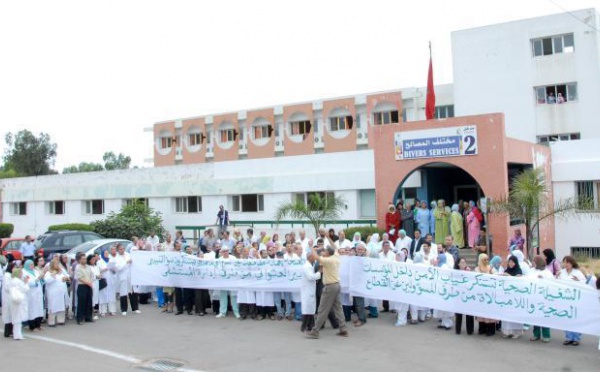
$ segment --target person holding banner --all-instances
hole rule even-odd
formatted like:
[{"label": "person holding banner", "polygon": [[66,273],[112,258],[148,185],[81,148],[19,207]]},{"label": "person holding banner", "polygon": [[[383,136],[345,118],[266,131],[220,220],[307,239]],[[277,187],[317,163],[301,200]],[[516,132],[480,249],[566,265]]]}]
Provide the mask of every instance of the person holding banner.
[{"label": "person holding banner", "polygon": [[[546,280],[550,280],[555,279],[553,275],[546,267],[546,259],[542,256],[539,255],[534,257],[533,261],[535,266],[530,272],[528,276],[531,278],[534,278]],[[550,328],[545,327],[533,326],[533,337],[530,338],[530,341],[538,341],[541,337],[542,342],[546,343],[550,342]]]},{"label": "person holding banner", "polygon": [[[494,336],[496,332],[496,325],[497,321],[491,318],[477,317],[477,321],[479,322],[479,326],[478,335],[485,335],[489,337]],[[475,269],[475,272],[485,274],[493,274],[492,268],[489,264],[489,259],[487,254],[481,253],[478,258],[478,265]]]},{"label": "person holding banner", "polygon": [[[575,281],[583,284],[586,280],[584,274],[579,270],[579,266],[577,262],[574,257],[570,256],[565,256],[563,259],[563,268],[560,272],[558,276],[558,280],[569,281]],[[579,346],[581,339],[581,333],[566,331],[565,334],[565,340],[562,345],[566,345]]]},{"label": "person holding banner", "polygon": [[[515,339],[519,338],[522,332],[523,328],[523,324],[520,323],[510,322],[503,320],[501,324],[501,328],[504,338],[510,338]],[[507,268],[502,275],[507,276],[519,277],[523,276],[523,271],[520,265],[519,259],[513,255],[508,258]],[[517,252],[522,253],[519,251],[514,251]]]},{"label": "person holding banner", "polygon": [[301,289],[301,299],[302,317],[301,332],[310,331],[314,328],[315,322],[314,315],[316,311],[316,281],[321,278],[321,272],[314,272],[314,263],[316,260],[316,255],[310,254],[303,266],[303,275]]},{"label": "person holding banner", "polygon": [[[233,291],[221,290],[220,295],[219,303],[220,303],[219,313],[215,318],[223,318],[227,316],[228,298],[229,297],[231,301],[231,305],[235,318],[240,319],[240,315],[237,300],[237,292]],[[230,248],[226,246],[222,246],[220,252],[220,256],[217,260],[232,261],[236,260],[235,256],[230,255]]]},{"label": "person holding banner", "polygon": [[[318,317],[314,328],[305,335],[309,338],[319,339],[319,331],[324,324],[330,311],[333,310],[336,319],[340,330],[336,335],[348,338],[348,334],[340,300],[340,291],[341,293],[339,270],[340,262],[338,256],[335,256],[335,247],[328,247],[325,251],[327,256],[323,257],[317,256],[316,258],[323,270],[323,281],[324,287],[321,296],[320,304],[318,310]],[[313,248],[313,255],[316,255],[316,249]]]}]

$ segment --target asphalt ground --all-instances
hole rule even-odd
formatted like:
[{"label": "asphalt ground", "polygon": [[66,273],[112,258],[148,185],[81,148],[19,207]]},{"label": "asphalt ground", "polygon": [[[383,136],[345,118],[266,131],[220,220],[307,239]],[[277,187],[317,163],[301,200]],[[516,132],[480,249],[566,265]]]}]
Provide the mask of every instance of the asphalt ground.
[{"label": "asphalt ground", "polygon": [[143,363],[158,359],[181,362],[181,370],[212,371],[343,371],[383,371],[402,370],[435,372],[440,371],[556,371],[600,371],[600,352],[598,348],[598,338],[584,335],[580,346],[563,346],[564,332],[552,329],[552,341],[547,344],[529,341],[530,331],[518,339],[504,339],[500,333],[493,337],[455,333],[437,328],[437,319],[432,319],[422,324],[394,327],[395,314],[384,313],[358,329],[350,325],[348,338],[339,337],[329,325],[320,332],[320,339],[306,339],[300,331],[300,321],[239,320],[230,315],[223,319],[216,319],[212,313],[205,316],[163,314],[154,304],[141,306],[142,313],[102,318],[95,322],[78,325],[72,320],[64,326],[33,333],[24,330],[25,340],[2,339],[0,346],[1,370],[38,371],[117,371],[140,370]]}]

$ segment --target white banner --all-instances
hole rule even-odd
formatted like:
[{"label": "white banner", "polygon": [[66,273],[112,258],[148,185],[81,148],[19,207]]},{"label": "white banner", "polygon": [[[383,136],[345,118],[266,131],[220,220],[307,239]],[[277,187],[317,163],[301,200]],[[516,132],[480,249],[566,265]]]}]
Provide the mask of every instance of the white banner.
[{"label": "white banner", "polygon": [[302,273],[303,260],[203,260],[191,255],[172,252],[133,251],[131,254],[132,258],[131,279],[133,285],[212,289],[223,289],[232,290],[241,289],[296,292],[300,289]]},{"label": "white banner", "polygon": [[367,258],[356,258],[348,261],[351,266],[350,270],[350,287],[352,295],[407,303],[429,308],[513,322],[547,327],[595,335],[600,335],[600,304],[597,291],[588,286],[570,282],[492,275],[393,262]]},{"label": "white banner", "polygon": [[[600,336],[600,304],[597,291],[588,286],[556,280],[544,280],[482,274],[356,257],[342,257],[340,271],[341,287],[356,296],[407,303],[429,308],[495,319],[591,334]],[[303,260],[202,260],[184,253],[134,251],[132,255],[132,284],[136,285],[230,290],[245,289],[275,292],[279,291],[298,292],[301,284]]]}]

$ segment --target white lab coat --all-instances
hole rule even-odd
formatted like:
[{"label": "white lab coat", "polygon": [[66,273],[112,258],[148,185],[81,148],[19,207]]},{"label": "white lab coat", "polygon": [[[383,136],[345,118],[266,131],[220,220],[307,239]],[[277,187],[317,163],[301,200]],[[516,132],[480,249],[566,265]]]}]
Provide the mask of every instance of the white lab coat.
[{"label": "white lab coat", "polygon": [[30,287],[26,284],[19,278],[11,278],[9,288],[16,288],[24,294],[25,294],[25,298],[19,305],[11,301],[10,309],[11,311],[11,319],[13,324],[18,324],[28,320],[28,303],[26,294],[30,291]]},{"label": "white lab coat", "polygon": [[314,315],[316,312],[316,281],[322,277],[320,272],[315,273],[314,268],[310,262],[306,261],[303,266],[303,274],[301,286],[301,309],[303,315]]},{"label": "white lab coat", "polygon": [[10,288],[10,283],[12,279],[12,274],[7,272],[3,274],[2,295],[2,320],[4,324],[12,323],[11,316],[11,311]]},{"label": "white lab coat", "polygon": [[120,296],[127,296],[131,289],[130,280],[130,265],[126,262],[130,260],[130,255],[126,252],[122,255],[118,254],[113,258],[112,256],[111,258],[115,263],[116,277],[117,281],[115,287]]},{"label": "white lab coat", "polygon": [[54,275],[49,272],[47,272],[44,278],[46,285],[46,289],[47,305],[49,313],[53,313],[64,312],[68,305],[67,285],[62,278],[69,277],[62,272],[62,271]]},{"label": "white lab coat", "polygon": [[[115,286],[115,281],[114,264],[107,263],[101,259],[97,261],[96,265],[99,269],[101,273],[101,277],[106,280],[107,286],[99,291],[99,295],[98,298],[99,304],[106,304],[110,303],[115,302],[116,293]],[[107,269],[103,272],[101,271]]]},{"label": "white lab coat", "polygon": [[94,264],[94,266],[90,265],[91,270],[94,276],[94,279],[92,287],[92,305],[94,306],[99,304],[99,280],[98,278],[100,274],[100,270],[98,266]]},{"label": "white lab coat", "polygon": [[44,317],[43,287],[39,281],[36,281],[37,273],[33,274],[23,270],[23,281],[27,277],[29,277],[29,282],[27,283],[30,288],[27,292],[28,314],[28,318],[24,320],[33,320],[37,318]]}]

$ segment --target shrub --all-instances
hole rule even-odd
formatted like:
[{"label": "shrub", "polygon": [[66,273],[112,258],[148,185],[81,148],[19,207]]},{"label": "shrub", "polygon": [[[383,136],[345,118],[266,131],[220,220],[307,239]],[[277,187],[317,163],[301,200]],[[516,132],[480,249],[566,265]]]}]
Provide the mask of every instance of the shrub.
[{"label": "shrub", "polygon": [[10,238],[14,230],[14,226],[13,224],[5,223],[0,223],[0,238]]},{"label": "shrub", "polygon": [[73,230],[78,231],[94,231],[93,227],[92,226],[88,224],[78,223],[67,223],[69,224],[65,224],[53,225],[48,227],[48,231]]},{"label": "shrub", "polygon": [[367,238],[374,233],[379,233],[380,238],[384,232],[375,226],[355,226],[344,229],[345,234],[347,239],[352,240],[355,233],[360,232],[362,241],[366,242]]},{"label": "shrub", "polygon": [[156,212],[147,206],[142,202],[137,202],[131,205],[124,206],[119,213],[112,212],[103,220],[98,220],[90,223],[96,233],[110,238],[129,239],[133,236],[144,237],[148,235],[150,231],[154,231],[159,238],[164,234],[164,229],[162,225],[163,221],[160,212]]}]

